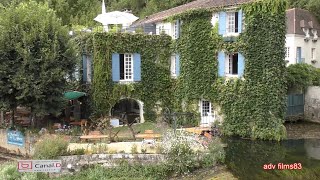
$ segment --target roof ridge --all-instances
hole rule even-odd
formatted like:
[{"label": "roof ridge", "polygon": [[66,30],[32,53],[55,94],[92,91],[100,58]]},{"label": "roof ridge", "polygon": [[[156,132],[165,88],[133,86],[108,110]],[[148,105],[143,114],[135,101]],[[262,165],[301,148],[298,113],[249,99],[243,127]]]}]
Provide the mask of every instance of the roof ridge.
[{"label": "roof ridge", "polygon": [[161,21],[171,16],[173,16],[184,12],[188,10],[195,9],[215,8],[216,7],[225,7],[229,6],[238,5],[246,3],[253,1],[253,0],[203,0],[196,0],[191,2],[178,6],[159,12],[158,12],[138,21],[133,24],[133,26],[137,26],[145,24],[153,23]]}]

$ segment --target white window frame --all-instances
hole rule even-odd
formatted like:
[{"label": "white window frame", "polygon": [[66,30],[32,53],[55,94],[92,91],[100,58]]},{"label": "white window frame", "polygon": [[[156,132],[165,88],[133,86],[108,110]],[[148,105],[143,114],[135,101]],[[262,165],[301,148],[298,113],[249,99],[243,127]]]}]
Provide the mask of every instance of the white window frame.
[{"label": "white window frame", "polygon": [[176,21],[172,23],[172,37],[173,39],[177,39],[178,37],[178,25],[177,21]]},{"label": "white window frame", "polygon": [[[240,27],[237,27],[236,26],[236,19],[237,19],[240,17],[236,18],[236,13],[240,13],[237,11],[229,11],[228,13],[227,11],[226,24],[226,36],[238,36],[240,31],[239,28],[237,33],[236,30],[236,29]],[[237,25],[239,26],[239,24]]]},{"label": "white window frame", "polygon": [[[211,102],[206,100],[201,100],[200,103],[201,109],[200,107],[201,112],[200,112],[202,117],[210,116],[212,115],[213,107]],[[209,111],[204,111],[204,103],[208,103],[209,106],[207,107],[210,109],[206,109]]]},{"label": "white window frame", "polygon": [[[227,77],[238,77],[239,72],[239,68],[238,71],[238,73],[237,74],[233,74],[231,73],[233,65],[232,62],[233,64],[233,60],[232,58],[234,54],[226,54],[225,59],[225,73]],[[238,62],[239,64],[239,60],[238,58]],[[239,53],[234,53],[237,54]]]},{"label": "white window frame", "polygon": [[161,24],[159,27],[159,35],[163,33],[166,34],[167,34],[165,31],[164,24]]},{"label": "white window frame", "polygon": [[233,34],[237,32],[235,32],[236,26],[235,28],[236,23],[235,22],[236,18],[235,16],[235,12],[231,11],[233,12],[227,12],[227,24],[226,28],[227,28],[226,30],[227,34]]},{"label": "white window frame", "polygon": [[86,63],[87,69],[87,82],[90,83],[92,82],[92,56],[91,55],[87,55],[87,65]]},{"label": "white window frame", "polygon": [[199,108],[201,117],[200,126],[209,126],[210,128],[211,123],[213,123],[217,118],[217,112],[214,108],[213,104],[209,101],[204,99],[201,99],[199,103]]},{"label": "white window frame", "polygon": [[289,59],[290,57],[290,47],[286,47],[285,52],[285,59]]},{"label": "white window frame", "polygon": [[[129,53],[125,53],[123,54],[124,56],[124,65],[123,69],[124,75],[124,79],[120,79],[120,81],[133,81],[134,72],[133,59],[133,54]],[[121,72],[121,71],[122,70],[118,71]]]},{"label": "white window frame", "polygon": [[316,60],[316,48],[311,48],[311,60]]},{"label": "white window frame", "polygon": [[175,77],[173,78],[177,77],[176,70],[176,54],[173,54],[170,59],[170,67],[171,77]]}]

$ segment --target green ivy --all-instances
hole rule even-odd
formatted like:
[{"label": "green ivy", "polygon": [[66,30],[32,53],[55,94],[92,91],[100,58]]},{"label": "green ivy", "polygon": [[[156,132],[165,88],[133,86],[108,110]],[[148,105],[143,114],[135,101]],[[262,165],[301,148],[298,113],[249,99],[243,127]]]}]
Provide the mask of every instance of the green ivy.
[{"label": "green ivy", "polygon": [[[181,35],[179,39],[172,41],[170,37],[165,35],[153,36],[138,34],[133,35],[129,34],[95,33],[91,39],[92,45],[85,45],[92,48],[94,63],[93,98],[97,110],[103,115],[107,115],[112,107],[122,96],[135,98],[144,102],[145,108],[145,119],[154,120],[156,115],[154,109],[156,102],[160,102],[161,107],[174,107],[174,111],[181,111],[194,112],[199,119],[198,105],[199,99],[207,99],[220,106],[224,119],[222,128],[224,134],[263,139],[278,140],[285,138],[286,132],[283,123],[286,105],[286,70],[284,58],[285,52],[284,48],[286,31],[285,18],[286,0],[261,0],[240,6],[245,14],[245,31],[233,42],[225,42],[218,32],[218,26],[212,27],[210,22],[213,10],[217,12],[222,9],[208,10],[191,10],[168,19],[180,19],[182,23],[181,28]],[[112,82],[111,71],[111,53],[140,53],[142,60],[142,81],[138,83],[123,85]],[[244,78],[227,80],[223,78],[218,78],[218,66],[217,53],[222,50],[226,52],[242,52],[245,57],[245,69]],[[175,80],[170,79],[169,60],[171,53],[180,53],[180,76]],[[193,125],[195,121],[190,121]]]},{"label": "green ivy", "polygon": [[[286,132],[283,123],[286,105],[286,73],[285,62],[283,61],[285,40],[285,12],[286,4],[284,0],[263,0],[243,5],[242,8],[245,14],[245,18],[246,30],[237,38],[233,38],[234,42],[225,42],[223,38],[219,36],[217,26],[211,28],[210,20],[212,11],[202,10],[193,10],[174,17],[182,20],[182,35],[177,42],[177,48],[181,58],[181,74],[176,83],[176,91],[175,97],[177,98],[176,107],[180,107],[183,101],[188,106],[183,111],[198,111],[197,105],[192,108],[190,104],[196,104],[202,98],[209,99],[215,104],[220,105],[224,120],[222,128],[224,135],[235,135],[254,138],[279,140],[285,138]],[[235,79],[227,80],[217,77],[217,59],[216,53],[220,51],[231,53],[242,52],[245,57],[245,73],[243,79]],[[216,12],[222,11],[219,8]]]},{"label": "green ivy", "polygon": [[[160,102],[160,107],[170,107],[172,103],[171,93],[172,81],[170,76],[169,61],[171,54],[170,46],[172,42],[170,37],[165,35],[157,36],[153,36],[141,34],[117,33],[94,33],[82,38],[84,42],[82,45],[86,44],[85,51],[92,52],[94,59],[94,65],[93,88],[92,92],[94,104],[95,112],[98,116],[104,116],[108,115],[112,107],[122,98],[132,98],[140,100],[144,103],[144,116],[147,121],[153,121],[156,119],[154,108],[157,102]],[[142,81],[129,84],[120,84],[112,81],[112,53],[139,53],[141,56],[141,75]]]},{"label": "green ivy", "polygon": [[319,86],[320,84],[320,70],[316,68],[311,65],[304,63],[300,63],[296,64],[288,65],[287,69],[288,75],[287,73],[288,85],[289,93],[292,92],[302,92],[307,89],[308,86]]},{"label": "green ivy", "polygon": [[242,8],[245,14],[245,19],[246,29],[237,42],[239,46],[227,44],[228,49],[235,50],[237,49],[243,53],[245,57],[245,72],[243,80],[233,80],[226,83],[222,80],[218,81],[214,86],[216,96],[212,98],[220,103],[222,111],[224,115],[223,132],[228,135],[237,135],[245,137],[274,140],[280,140],[286,137],[286,131],[283,124],[286,105],[286,70],[284,58],[285,35],[286,31],[285,18],[286,1],[282,0],[263,0],[243,5]]}]

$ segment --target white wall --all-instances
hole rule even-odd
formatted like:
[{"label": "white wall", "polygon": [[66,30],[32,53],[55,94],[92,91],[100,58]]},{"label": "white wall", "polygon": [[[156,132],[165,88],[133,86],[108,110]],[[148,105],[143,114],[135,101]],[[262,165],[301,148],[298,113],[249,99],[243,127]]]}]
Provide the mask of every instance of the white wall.
[{"label": "white wall", "polygon": [[[296,59],[297,47],[301,47],[302,55],[301,57],[305,59],[305,63],[312,65],[315,67],[320,68],[320,44],[319,39],[317,42],[313,42],[311,36],[311,39],[307,42],[303,39],[306,37],[302,35],[288,34],[286,36],[286,47],[290,47],[289,53],[290,53],[289,58],[285,60],[289,60],[289,63],[286,65],[294,64],[296,63]],[[311,63],[311,49],[314,48],[316,49],[315,55],[315,59],[318,61],[315,64]]]},{"label": "white wall", "polygon": [[[174,23],[172,22],[159,22],[157,23],[156,24],[156,35],[159,35],[160,33],[159,28],[162,26],[164,26],[164,30],[166,34],[172,37],[173,37],[173,35]],[[211,22],[212,26],[215,26],[217,22],[218,24],[219,17],[218,13],[213,13],[212,16]]]},{"label": "white wall", "polygon": [[320,87],[318,86],[310,86],[305,93],[305,103],[304,112],[305,118],[308,122],[309,121],[320,123]]},{"label": "white wall", "polygon": [[212,16],[211,22],[212,26],[214,26],[218,23],[219,19],[219,17],[218,13],[213,13]]}]

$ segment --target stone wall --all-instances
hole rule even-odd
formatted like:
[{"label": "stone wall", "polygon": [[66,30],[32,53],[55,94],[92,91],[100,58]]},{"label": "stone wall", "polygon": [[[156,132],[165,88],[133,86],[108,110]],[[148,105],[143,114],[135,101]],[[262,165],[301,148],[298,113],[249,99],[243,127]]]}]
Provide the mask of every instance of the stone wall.
[{"label": "stone wall", "polygon": [[320,123],[320,87],[318,86],[312,86],[308,88],[305,94],[305,120],[309,121],[314,122]]},{"label": "stone wall", "polygon": [[23,146],[16,145],[10,144],[8,143],[7,132],[9,132],[5,129],[0,129],[0,149],[6,151],[5,153],[11,153],[19,155],[27,156],[31,156],[33,153],[33,147],[36,140],[36,138],[32,136],[28,135],[25,135],[24,137],[24,141]]},{"label": "stone wall", "polygon": [[158,154],[95,154],[91,155],[83,155],[67,156],[63,156],[59,158],[62,162],[62,169],[61,173],[64,174],[72,172],[76,172],[82,170],[80,169],[89,165],[98,164],[100,164],[106,167],[113,167],[117,166],[120,162],[125,160],[129,163],[151,164],[156,164],[164,161],[165,159],[164,155]]}]

